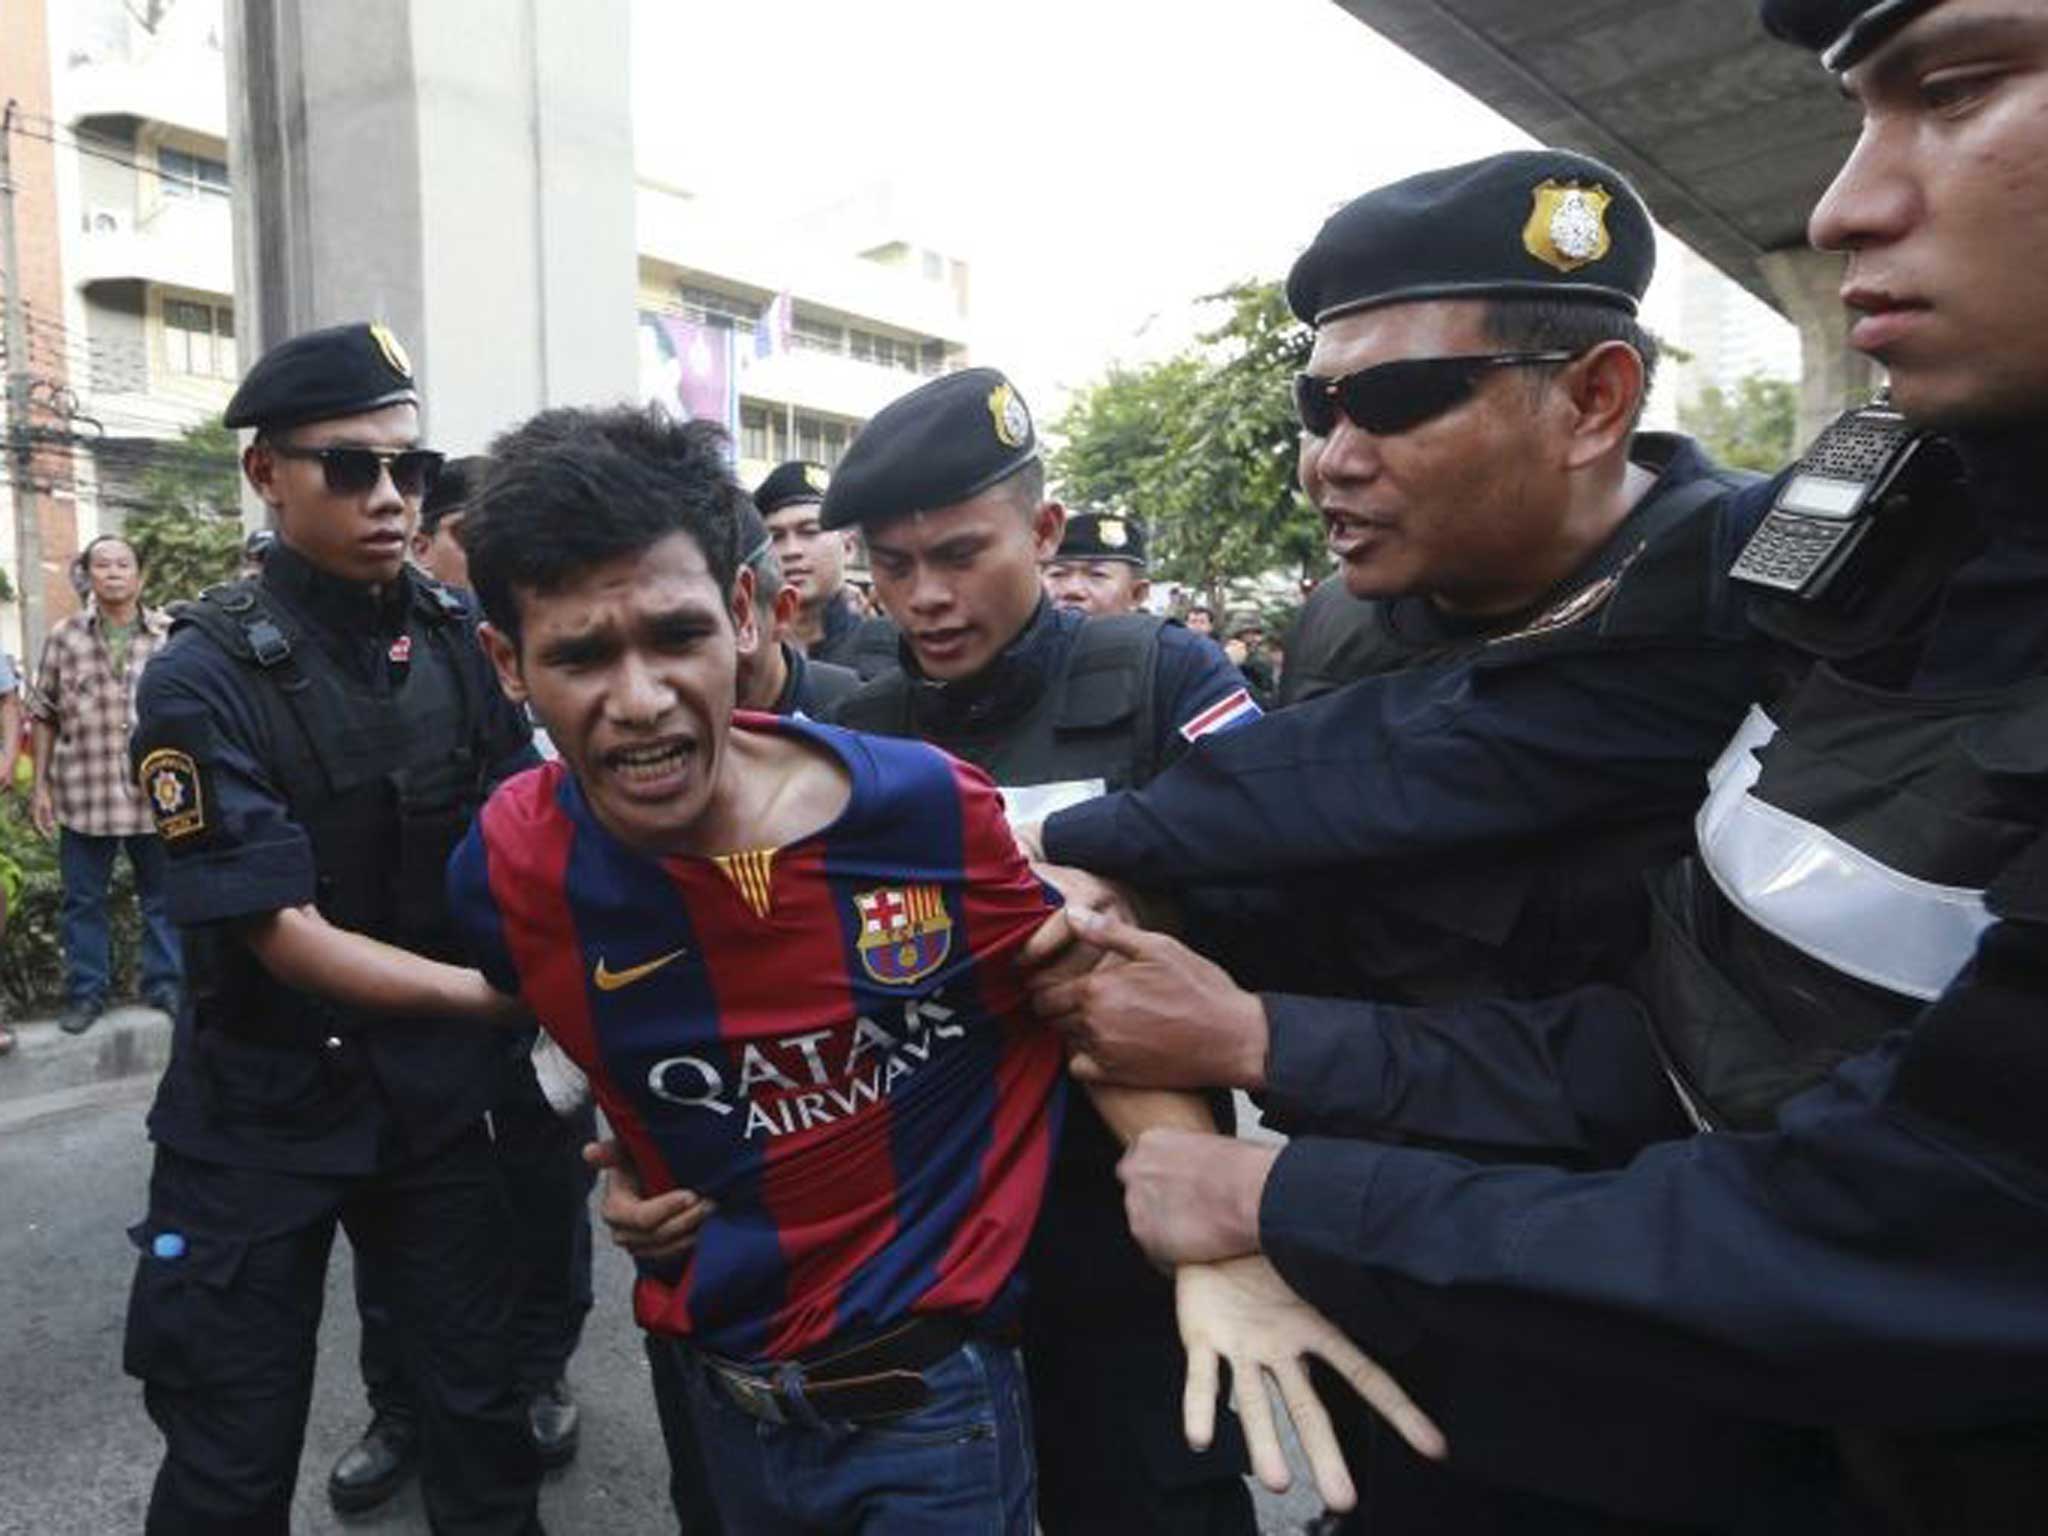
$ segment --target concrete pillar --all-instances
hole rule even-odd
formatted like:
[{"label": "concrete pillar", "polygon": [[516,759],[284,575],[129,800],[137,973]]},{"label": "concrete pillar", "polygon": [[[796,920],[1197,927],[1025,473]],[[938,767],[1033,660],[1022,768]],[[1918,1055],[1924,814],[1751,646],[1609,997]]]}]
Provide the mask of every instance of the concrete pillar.
[{"label": "concrete pillar", "polygon": [[421,383],[426,440],[454,454],[480,450],[494,433],[545,406],[630,400],[635,394],[636,259],[627,0],[226,0],[230,155],[237,196],[235,228],[239,340],[245,362],[276,341],[308,328],[356,319],[383,319],[408,347]]},{"label": "concrete pillar", "polygon": [[1759,270],[1798,332],[1801,340],[1802,366],[1796,443],[1801,451],[1843,408],[1866,401],[1883,378],[1875,362],[1847,346],[1848,315],[1838,296],[1845,260],[1841,255],[1802,248],[1768,252],[1758,259]]}]

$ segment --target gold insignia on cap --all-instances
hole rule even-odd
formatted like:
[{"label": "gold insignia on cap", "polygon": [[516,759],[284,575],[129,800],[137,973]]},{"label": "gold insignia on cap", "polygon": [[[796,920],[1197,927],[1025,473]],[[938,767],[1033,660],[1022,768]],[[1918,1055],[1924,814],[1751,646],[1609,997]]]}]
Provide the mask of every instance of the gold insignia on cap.
[{"label": "gold insignia on cap", "polygon": [[199,774],[195,762],[187,753],[173,749],[156,749],[145,756],[138,768],[138,779],[146,793],[159,834],[167,841],[177,841],[205,830],[205,812]]},{"label": "gold insignia on cap", "polygon": [[806,463],[802,468],[802,478],[809,489],[821,495],[827,491],[829,483],[829,476],[820,466]]},{"label": "gold insignia on cap", "polygon": [[1008,382],[1003,382],[990,392],[988,404],[997,437],[1005,446],[1021,449],[1030,440],[1032,429],[1030,414],[1022,399]]},{"label": "gold insignia on cap", "polygon": [[368,327],[371,335],[388,365],[407,382],[412,381],[412,367],[408,354],[393,332],[381,322],[373,322]]},{"label": "gold insignia on cap", "polygon": [[1598,184],[1582,187],[1547,179],[1533,190],[1533,209],[1522,234],[1525,247],[1532,256],[1561,272],[1570,273],[1606,257],[1612,245],[1604,217],[1613,195]]},{"label": "gold insignia on cap", "polygon": [[1098,520],[1097,528],[1099,540],[1103,546],[1112,549],[1122,549],[1129,543],[1129,536],[1127,527],[1121,519],[1104,517]]}]

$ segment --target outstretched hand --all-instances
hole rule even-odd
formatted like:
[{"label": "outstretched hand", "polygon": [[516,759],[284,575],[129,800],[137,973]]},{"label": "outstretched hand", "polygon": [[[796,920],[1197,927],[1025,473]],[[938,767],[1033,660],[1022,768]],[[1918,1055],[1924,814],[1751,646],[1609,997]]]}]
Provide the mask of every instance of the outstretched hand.
[{"label": "outstretched hand", "polygon": [[607,1139],[586,1144],[581,1150],[585,1163],[606,1173],[598,1213],[610,1231],[614,1243],[638,1260],[661,1260],[679,1257],[695,1245],[702,1225],[716,1209],[715,1204],[692,1191],[679,1189],[647,1198],[635,1167],[617,1139]]},{"label": "outstretched hand", "polygon": [[1357,1496],[1329,1417],[1310,1382],[1305,1361],[1312,1355],[1326,1362],[1423,1457],[1441,1461],[1448,1449],[1441,1431],[1392,1378],[1328,1320],[1294,1293],[1263,1256],[1251,1256],[1210,1264],[1183,1265],[1176,1273],[1176,1308],[1188,1365],[1184,1397],[1184,1430],[1190,1446],[1201,1451],[1212,1443],[1221,1364],[1229,1364],[1232,1402],[1244,1431],[1254,1473],[1267,1488],[1282,1493],[1292,1477],[1279,1439],[1266,1380],[1270,1376],[1306,1456],[1320,1496],[1333,1511],[1353,1508]]}]

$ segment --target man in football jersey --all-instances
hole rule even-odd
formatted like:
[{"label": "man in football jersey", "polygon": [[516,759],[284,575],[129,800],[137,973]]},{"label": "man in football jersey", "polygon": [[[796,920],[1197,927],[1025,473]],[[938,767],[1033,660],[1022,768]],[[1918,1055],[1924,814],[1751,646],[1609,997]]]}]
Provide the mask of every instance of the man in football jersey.
[{"label": "man in football jersey", "polygon": [[[727,1525],[737,1530],[1031,1531],[1033,1478],[1023,1377],[1013,1344],[1021,1258],[1038,1210],[1063,1102],[1060,1047],[1029,1018],[1017,955],[1059,908],[1016,847],[989,779],[928,746],[733,711],[737,651],[752,644],[753,610],[719,433],[616,410],[494,444],[495,473],[464,534],[501,685],[548,727],[562,758],[506,784],[450,863],[451,902],[487,978],[523,999],[584,1071],[647,1188],[699,1190],[710,1212],[687,1252],[641,1259],[635,1316],[679,1353],[689,1408]],[[1300,1359],[1323,1353],[1430,1448],[1434,1433],[1392,1385],[1259,1269],[1195,1269],[1179,1275],[1178,1296],[1191,1359],[1190,1436],[1210,1431],[1218,1352],[1227,1356],[1261,1475],[1285,1485],[1260,1372],[1276,1375],[1329,1500],[1352,1496]],[[1096,1101],[1120,1133],[1207,1120],[1197,1100],[1121,1093]]]}]

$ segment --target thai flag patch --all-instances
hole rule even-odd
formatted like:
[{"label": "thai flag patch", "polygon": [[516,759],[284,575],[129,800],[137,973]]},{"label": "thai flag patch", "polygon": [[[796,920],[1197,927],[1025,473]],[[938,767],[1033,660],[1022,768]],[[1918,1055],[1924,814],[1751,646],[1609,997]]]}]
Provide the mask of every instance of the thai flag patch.
[{"label": "thai flag patch", "polygon": [[1240,688],[1198,713],[1180,726],[1180,734],[1191,743],[1207,735],[1234,729],[1262,717],[1263,712],[1246,689]]}]

